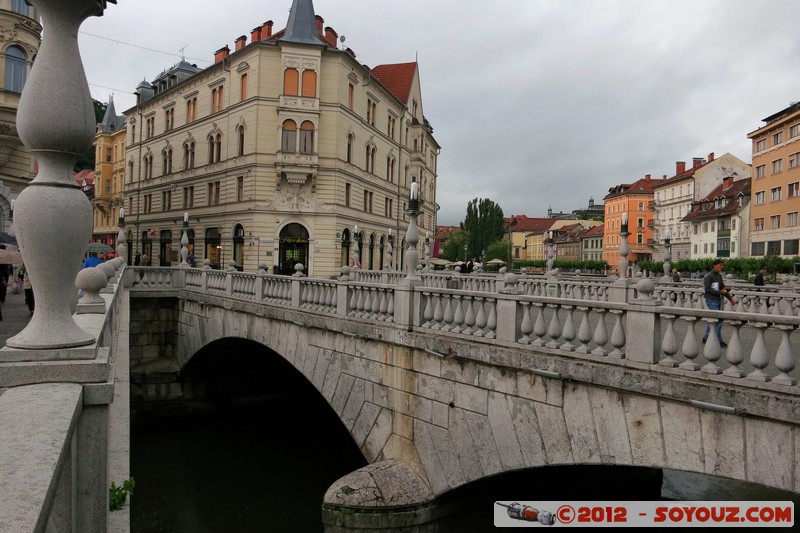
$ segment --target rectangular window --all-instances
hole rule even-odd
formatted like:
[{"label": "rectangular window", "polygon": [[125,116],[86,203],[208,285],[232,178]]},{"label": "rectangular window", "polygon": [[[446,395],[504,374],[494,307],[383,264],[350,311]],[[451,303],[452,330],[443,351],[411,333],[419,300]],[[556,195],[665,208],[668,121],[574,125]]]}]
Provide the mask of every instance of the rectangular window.
[{"label": "rectangular window", "polygon": [[237,202],[239,202],[243,201],[244,179],[243,175],[236,178],[238,179],[237,180],[236,198]]},{"label": "rectangular window", "polygon": [[193,206],[194,186],[183,187],[183,208],[186,209],[192,208]]},{"label": "rectangular window", "polygon": [[757,205],[761,205],[765,204],[765,191],[759,191],[755,193],[755,204]]},{"label": "rectangular window", "polygon": [[767,255],[780,255],[781,251],[781,241],[767,241]]},{"label": "rectangular window", "polygon": [[776,187],[771,189],[771,201],[773,202],[780,201],[781,199],[781,187]]},{"label": "rectangular window", "polygon": [[762,231],[764,228],[764,218],[755,218],[754,221],[754,231]]},{"label": "rectangular window", "polygon": [[186,123],[188,124],[192,122],[196,119],[196,109],[197,101],[196,97],[187,100],[186,113]]},{"label": "rectangular window", "polygon": [[708,253],[708,243],[704,243],[703,246],[703,254]]},{"label": "rectangular window", "polygon": [[756,178],[762,178],[766,177],[766,166],[764,165],[760,165],[756,167]]},{"label": "rectangular window", "polygon": [[151,117],[146,119],[146,127],[147,131],[146,134],[146,138],[149,139],[154,135],[154,117]]},{"label": "rectangular window", "polygon": [[152,206],[152,195],[150,194],[145,194],[144,197],[144,201],[143,212],[146,214],[151,212]]},{"label": "rectangular window", "polygon": [[798,224],[798,212],[794,211],[796,212],[790,212],[786,214],[786,226],[789,227],[796,227]]},{"label": "rectangular window", "polygon": [[351,184],[346,182],[345,187],[345,206],[350,207],[351,203]]},{"label": "rectangular window", "polygon": [[106,162],[112,162],[112,150],[111,148],[107,148],[106,151]]},{"label": "rectangular window", "polygon": [[694,245],[693,246],[693,253],[696,255],[698,252],[698,245],[696,244]]},{"label": "rectangular window", "polygon": [[246,73],[241,75],[240,82],[240,100],[242,101],[246,100],[247,96],[247,84],[248,76]]},{"label": "rectangular window", "polygon": [[643,244],[643,234],[638,234],[637,237],[637,244]]},{"label": "rectangular window", "polygon": [[780,131],[775,133],[772,136],[772,143],[774,147],[782,142],[783,142],[783,133],[784,132]]},{"label": "rectangular window", "polygon": [[162,211],[167,211],[171,210],[171,191],[163,191],[162,194]]},{"label": "rectangular window", "polygon": [[208,190],[208,205],[218,205],[220,196],[220,182],[219,181],[215,182],[207,184]]},{"label": "rectangular window", "polygon": [[364,190],[364,195],[363,208],[365,212],[367,212],[371,213],[372,211],[372,201],[373,195],[372,191]]},{"label": "rectangular window", "polygon": [[351,111],[353,110],[354,96],[354,87],[352,83],[350,83],[348,89],[348,107]]},{"label": "rectangular window", "polygon": [[800,196],[800,182],[792,182],[787,185],[787,198],[795,198]]},{"label": "rectangular window", "polygon": [[644,226],[644,219],[642,218],[637,218],[637,228],[642,229]]},{"label": "rectangular window", "polygon": [[751,256],[763,256],[765,253],[765,242],[751,242]]},{"label": "rectangular window", "polygon": [[772,174],[776,174],[781,172],[782,170],[782,159],[778,159],[773,161],[772,162]]},{"label": "rectangular window", "polygon": [[766,149],[766,139],[760,139],[755,142],[755,151],[758,152],[762,151]]},{"label": "rectangular window", "polygon": [[771,216],[770,217],[770,229],[778,229],[781,227],[780,224],[780,215],[773,215]]},{"label": "rectangular window", "polygon": [[710,243],[709,246],[710,250],[711,251],[709,252],[713,254],[715,251],[715,245],[714,243]]},{"label": "rectangular window", "polygon": [[702,233],[707,233],[708,231],[708,223],[706,222],[705,221],[702,225]]},{"label": "rectangular window", "polygon": [[788,158],[788,168],[791,169],[798,167],[800,164],[800,152],[799,152],[791,154]]},{"label": "rectangular window", "polygon": [[783,251],[783,255],[798,256],[798,243],[799,243],[798,239],[791,239],[789,240],[784,240],[783,245],[784,249]]},{"label": "rectangular window", "polygon": [[390,218],[394,217],[393,216],[393,199],[389,198],[385,198],[385,217]]},{"label": "rectangular window", "polygon": [[163,131],[168,132],[172,130],[174,125],[174,108],[170,108],[165,111],[165,127]]}]

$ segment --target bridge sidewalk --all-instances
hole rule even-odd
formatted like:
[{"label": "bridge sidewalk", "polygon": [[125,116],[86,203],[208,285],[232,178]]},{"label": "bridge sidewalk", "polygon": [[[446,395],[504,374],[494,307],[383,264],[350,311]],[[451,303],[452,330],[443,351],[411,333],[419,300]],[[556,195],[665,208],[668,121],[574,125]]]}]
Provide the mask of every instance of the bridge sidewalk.
[{"label": "bridge sidewalk", "polygon": [[2,312],[3,318],[0,322],[0,347],[4,347],[8,338],[12,337],[24,329],[27,325],[31,317],[28,309],[25,303],[25,298],[24,293],[13,295],[9,287],[5,302],[0,304]]}]

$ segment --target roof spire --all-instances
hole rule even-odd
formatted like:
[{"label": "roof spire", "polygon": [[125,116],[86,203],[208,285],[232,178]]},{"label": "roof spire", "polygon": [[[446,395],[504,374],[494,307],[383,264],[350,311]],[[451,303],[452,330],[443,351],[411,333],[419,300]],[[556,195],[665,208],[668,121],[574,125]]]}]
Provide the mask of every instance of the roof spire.
[{"label": "roof spire", "polygon": [[316,19],[312,0],[293,0],[284,35],[280,40],[290,42],[308,44],[322,44],[318,36],[316,24]]}]

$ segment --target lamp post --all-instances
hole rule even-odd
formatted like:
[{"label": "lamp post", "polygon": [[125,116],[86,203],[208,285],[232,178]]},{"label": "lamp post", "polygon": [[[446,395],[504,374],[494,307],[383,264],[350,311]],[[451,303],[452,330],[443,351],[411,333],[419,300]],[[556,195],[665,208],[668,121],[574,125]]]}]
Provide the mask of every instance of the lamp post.
[{"label": "lamp post", "polygon": [[554,259],[553,250],[553,238],[554,234],[552,230],[548,230],[547,247],[547,252],[546,273],[552,272],[553,268]]},{"label": "lamp post", "polygon": [[359,256],[360,250],[359,248],[360,238],[359,228],[357,224],[354,227],[353,260],[353,264],[352,269],[356,270],[360,268],[360,260]]},{"label": "lamp post", "polygon": [[431,256],[431,252],[430,247],[431,243],[430,238],[430,232],[426,231],[425,243],[424,254],[424,260],[425,266],[423,270],[427,272],[431,270],[430,262]]},{"label": "lamp post", "polygon": [[388,228],[388,234],[386,252],[386,263],[384,269],[387,270],[393,270],[392,264],[393,258],[393,243],[394,239],[392,233],[392,228]]},{"label": "lamp post", "polygon": [[182,268],[189,268],[191,265],[187,262],[188,252],[188,245],[189,241],[188,237],[189,221],[189,215],[187,211],[184,214],[182,231],[181,244],[181,248],[180,252],[182,260],[179,265]]},{"label": "lamp post", "polygon": [[622,238],[619,251],[620,255],[619,263],[620,277],[623,278],[628,278],[628,258],[627,258],[629,250],[627,240],[629,234],[628,229],[628,213],[626,211],[622,213],[622,219],[621,230],[619,234]]},{"label": "lamp post", "polygon": [[417,182],[411,182],[410,197],[408,207],[406,212],[409,216],[409,225],[406,234],[407,247],[406,247],[404,259],[407,275],[403,282],[406,286],[415,285],[419,282],[420,278],[416,271],[419,257],[419,252],[417,246],[419,239],[417,220],[419,213],[419,191]]},{"label": "lamp post", "polygon": [[664,238],[665,254],[663,266],[664,276],[664,281],[669,281],[670,277],[671,263],[670,265],[671,257],[671,234],[669,230],[666,230]]},{"label": "lamp post", "polygon": [[125,224],[125,212],[124,207],[120,207],[119,212],[119,219],[118,223],[119,229],[119,233],[117,239],[117,247],[116,252],[118,257],[121,257],[124,261],[127,257],[127,253],[126,238],[124,230]]}]

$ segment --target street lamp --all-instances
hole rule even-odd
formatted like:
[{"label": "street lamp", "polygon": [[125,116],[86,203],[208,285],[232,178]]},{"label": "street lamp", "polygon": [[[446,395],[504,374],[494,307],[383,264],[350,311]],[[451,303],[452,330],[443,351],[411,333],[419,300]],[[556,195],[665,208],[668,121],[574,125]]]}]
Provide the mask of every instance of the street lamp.
[{"label": "street lamp", "polygon": [[426,230],[425,244],[424,253],[425,271],[430,271],[431,267],[430,264],[431,256],[431,252],[430,245],[431,247],[430,232]]},{"label": "street lamp", "polygon": [[663,266],[664,275],[665,281],[669,281],[671,266],[670,262],[671,260],[671,234],[669,230],[666,230],[664,237],[665,255]]},{"label": "street lamp", "polygon": [[124,207],[120,207],[119,212],[119,218],[118,223],[119,229],[119,233],[117,237],[117,247],[116,252],[118,257],[125,259],[127,258],[127,254],[126,237],[124,232],[125,224],[125,211]]},{"label": "street lamp", "polygon": [[417,245],[419,241],[419,235],[417,223],[417,219],[420,211],[419,204],[419,191],[417,182],[411,182],[410,195],[408,206],[406,212],[409,216],[409,223],[406,234],[406,238],[407,244],[404,259],[407,275],[404,281],[409,285],[415,284],[420,278],[416,272],[419,256]]},{"label": "street lamp", "polygon": [[620,255],[619,265],[620,275],[621,278],[628,278],[627,268],[628,270],[628,252],[629,252],[627,240],[629,234],[628,229],[628,213],[626,211],[622,213],[622,219],[621,230],[619,234],[622,238],[619,251]]}]

